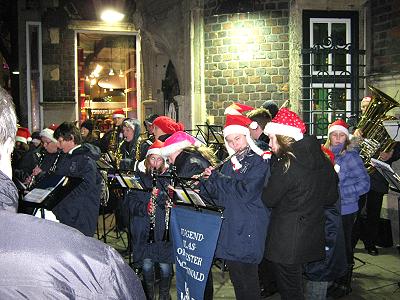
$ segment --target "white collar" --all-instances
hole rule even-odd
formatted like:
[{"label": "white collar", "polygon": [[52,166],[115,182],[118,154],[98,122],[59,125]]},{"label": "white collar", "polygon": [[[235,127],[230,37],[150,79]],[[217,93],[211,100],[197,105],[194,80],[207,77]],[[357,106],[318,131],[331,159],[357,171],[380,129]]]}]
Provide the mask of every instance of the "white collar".
[{"label": "white collar", "polygon": [[68,154],[72,154],[74,150],[82,146],[80,144],[76,146],[69,151]]}]

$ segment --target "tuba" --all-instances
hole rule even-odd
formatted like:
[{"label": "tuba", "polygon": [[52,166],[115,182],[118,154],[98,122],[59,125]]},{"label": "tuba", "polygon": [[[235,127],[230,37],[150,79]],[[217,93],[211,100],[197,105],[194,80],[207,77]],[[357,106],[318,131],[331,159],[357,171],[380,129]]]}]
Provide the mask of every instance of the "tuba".
[{"label": "tuba", "polygon": [[383,125],[383,121],[397,119],[392,116],[386,116],[387,112],[396,107],[400,107],[400,104],[395,100],[378,89],[371,86],[368,87],[372,92],[371,101],[356,127],[362,132],[362,139],[360,143],[360,155],[364,162],[364,164],[367,169],[368,173],[372,173],[374,169],[371,163],[371,158],[378,158],[381,151],[382,152],[388,152],[393,149],[395,142],[390,137]]}]

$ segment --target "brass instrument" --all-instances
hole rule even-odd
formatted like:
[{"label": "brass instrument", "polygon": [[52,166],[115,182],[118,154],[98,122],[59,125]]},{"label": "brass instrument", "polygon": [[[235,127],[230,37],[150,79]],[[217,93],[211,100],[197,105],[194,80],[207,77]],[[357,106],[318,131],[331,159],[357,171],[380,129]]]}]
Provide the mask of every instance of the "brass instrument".
[{"label": "brass instrument", "polygon": [[116,126],[114,126],[112,130],[113,130],[111,134],[110,142],[109,143],[108,150],[114,153],[116,153],[116,152],[118,149],[119,144],[118,143],[118,127]]},{"label": "brass instrument", "polygon": [[382,152],[388,152],[393,149],[395,142],[390,137],[383,125],[383,121],[397,119],[391,116],[386,116],[387,112],[396,107],[400,107],[400,104],[392,98],[378,89],[371,86],[368,87],[372,92],[371,100],[366,110],[358,124],[357,127],[361,132],[363,137],[360,143],[360,155],[363,160],[368,173],[372,173],[374,169],[371,163],[371,158],[378,158],[381,151]]}]

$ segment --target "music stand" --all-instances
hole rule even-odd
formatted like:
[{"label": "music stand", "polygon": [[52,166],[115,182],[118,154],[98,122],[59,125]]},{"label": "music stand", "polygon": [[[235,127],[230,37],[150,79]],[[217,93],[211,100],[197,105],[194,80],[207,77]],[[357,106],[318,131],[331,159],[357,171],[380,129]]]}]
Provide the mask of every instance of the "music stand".
[{"label": "music stand", "polygon": [[82,182],[83,178],[65,176],[55,175],[51,175],[44,178],[36,185],[34,189],[24,196],[22,203],[28,207],[32,207],[38,209],[42,209],[51,210],[66,197]]}]

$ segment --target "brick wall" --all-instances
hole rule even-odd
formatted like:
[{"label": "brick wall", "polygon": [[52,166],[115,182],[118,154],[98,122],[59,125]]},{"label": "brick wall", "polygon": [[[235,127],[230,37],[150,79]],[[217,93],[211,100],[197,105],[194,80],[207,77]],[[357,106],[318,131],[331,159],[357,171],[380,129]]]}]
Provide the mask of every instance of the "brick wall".
[{"label": "brick wall", "polygon": [[371,73],[399,73],[400,69],[400,6],[398,0],[371,0],[371,11],[372,37],[372,62]]},{"label": "brick wall", "polygon": [[[271,99],[281,103],[289,98],[288,84],[289,76],[289,66],[288,1],[268,1],[256,1],[258,5],[249,8],[249,12],[219,14],[209,3],[209,11],[206,6],[204,33],[205,57],[205,87],[207,114],[215,117],[214,122],[221,125],[224,120],[223,110],[233,101],[238,101],[258,108],[265,101]],[[226,12],[231,7],[222,7],[221,11]]]},{"label": "brick wall", "polygon": [[[50,35],[49,28],[43,27],[43,43],[42,47],[43,55],[43,93],[44,101],[52,102],[71,101],[75,101],[75,79],[74,72],[75,68],[74,53],[74,31],[64,28],[59,28],[59,39],[58,43],[52,42],[49,36]],[[58,71],[59,77],[55,76],[58,67]]]}]

